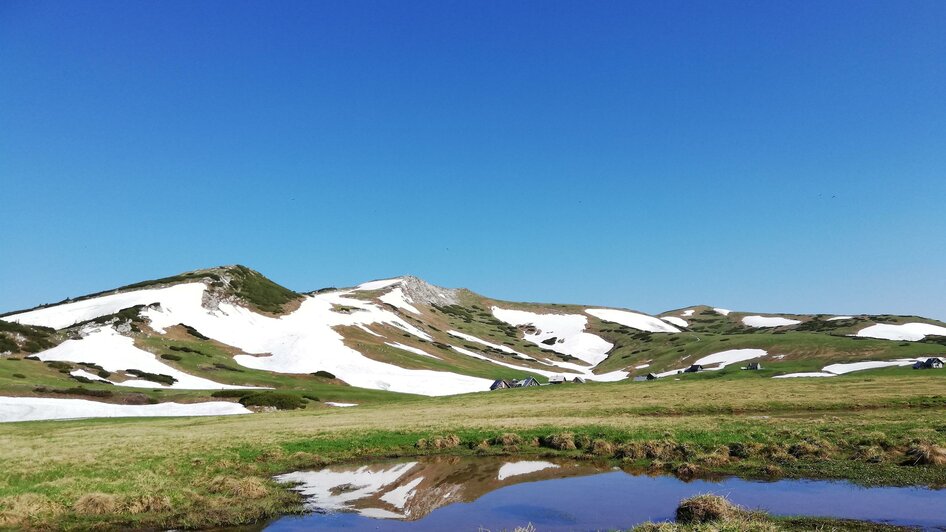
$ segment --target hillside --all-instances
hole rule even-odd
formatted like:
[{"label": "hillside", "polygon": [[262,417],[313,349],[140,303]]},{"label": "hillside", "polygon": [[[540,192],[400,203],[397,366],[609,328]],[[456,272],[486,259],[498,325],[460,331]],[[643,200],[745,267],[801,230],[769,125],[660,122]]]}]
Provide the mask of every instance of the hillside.
[{"label": "hillside", "polygon": [[[882,315],[843,316],[751,313],[699,305],[652,316],[632,310],[561,304],[516,303],[494,299],[463,289],[441,288],[411,276],[366,282],[355,287],[296,293],[243,266],[228,266],[185,273],[0,316],[0,421],[71,417],[241,414],[271,408],[314,408],[409,400],[413,397],[485,392],[494,380],[533,377],[542,383],[563,375],[567,381],[633,381],[644,376],[678,379],[829,377],[864,371],[908,373],[915,360],[946,356],[946,324],[921,317]],[[761,371],[740,371],[747,362],[761,362]],[[691,365],[703,366],[704,372],[680,373]]]}]

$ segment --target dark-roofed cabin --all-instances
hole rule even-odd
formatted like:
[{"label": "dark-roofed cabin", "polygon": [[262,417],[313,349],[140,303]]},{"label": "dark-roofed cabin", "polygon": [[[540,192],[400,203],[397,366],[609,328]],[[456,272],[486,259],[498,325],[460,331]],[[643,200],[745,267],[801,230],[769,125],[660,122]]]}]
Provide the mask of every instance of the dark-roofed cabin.
[{"label": "dark-roofed cabin", "polygon": [[763,369],[761,363],[757,362],[752,362],[747,365],[746,369],[749,370],[759,370]]},{"label": "dark-roofed cabin", "polygon": [[540,386],[540,383],[534,378],[531,376],[519,381],[515,385],[515,387],[523,387]]},{"label": "dark-roofed cabin", "polygon": [[566,380],[564,376],[560,375],[556,375],[549,377],[549,384],[562,384],[566,382]]},{"label": "dark-roofed cabin", "polygon": [[646,377],[646,380],[654,380],[658,379],[658,376],[654,373],[648,373]]},{"label": "dark-roofed cabin", "polygon": [[913,369],[942,369],[944,366],[944,362],[941,358],[935,357],[926,359],[925,361],[917,361],[912,365]]},{"label": "dark-roofed cabin", "polygon": [[699,372],[704,370],[704,367],[701,365],[695,364],[693,365],[692,365],[683,372],[688,373],[694,373]]},{"label": "dark-roofed cabin", "polygon": [[574,377],[574,378],[572,381],[572,382],[577,384],[581,384],[585,383],[585,380],[583,378],[579,377]]},{"label": "dark-roofed cabin", "polygon": [[506,389],[514,387],[513,382],[503,379],[494,381],[492,385],[490,386],[490,390]]}]

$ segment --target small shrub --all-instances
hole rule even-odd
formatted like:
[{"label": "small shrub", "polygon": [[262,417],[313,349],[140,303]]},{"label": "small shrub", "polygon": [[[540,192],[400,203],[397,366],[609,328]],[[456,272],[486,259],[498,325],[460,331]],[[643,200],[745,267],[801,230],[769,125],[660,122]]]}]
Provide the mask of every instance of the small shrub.
[{"label": "small shrub", "polygon": [[19,373],[16,373],[12,374],[12,377],[20,379],[24,379],[27,377],[23,374]]},{"label": "small shrub", "polygon": [[700,474],[700,468],[696,465],[688,462],[680,465],[674,470],[674,474],[679,478],[689,480],[687,479],[692,479]]},{"label": "small shrub", "polygon": [[255,394],[258,392],[251,390],[228,389],[226,390],[220,390],[212,392],[210,396],[217,398],[240,398]]},{"label": "small shrub", "polygon": [[335,375],[327,371],[321,370],[319,370],[312,374],[314,376],[329,379],[336,379]]},{"label": "small shrub", "polygon": [[214,363],[215,364],[213,366],[217,369],[234,372],[243,372],[243,370],[223,363]]},{"label": "small shrub", "polygon": [[279,410],[288,410],[304,408],[306,403],[300,396],[288,393],[274,392],[263,392],[261,393],[255,393],[240,398],[239,402],[245,406],[274,407]]},{"label": "small shrub", "polygon": [[303,398],[316,402],[321,402],[320,398],[316,396],[308,394],[303,394]]},{"label": "small shrub", "polygon": [[110,377],[112,373],[103,369],[96,372],[96,375],[101,378],[106,379]]},{"label": "small shrub", "polygon": [[161,374],[156,374],[135,369],[128,369],[124,372],[145,380],[162,384],[169,386],[173,385],[178,380],[172,376]]},{"label": "small shrub", "polygon": [[130,499],[125,505],[125,510],[129,513],[134,515],[147,513],[152,514],[166,511],[171,508],[171,501],[167,496],[147,495],[143,495]]},{"label": "small shrub", "polygon": [[167,353],[159,355],[162,359],[174,361],[178,361],[182,360],[182,357],[178,355]]},{"label": "small shrub", "polygon": [[62,507],[44,495],[35,493],[23,493],[23,494],[7,497],[0,499],[0,528],[9,528],[13,529],[28,528],[32,520],[40,520],[45,517],[59,514],[63,511]]}]

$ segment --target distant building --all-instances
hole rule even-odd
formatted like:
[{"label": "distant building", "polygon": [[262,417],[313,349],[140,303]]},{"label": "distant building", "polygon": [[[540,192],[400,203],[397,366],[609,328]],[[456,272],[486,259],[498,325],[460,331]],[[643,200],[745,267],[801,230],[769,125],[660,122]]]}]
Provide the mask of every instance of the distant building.
[{"label": "distant building", "polygon": [[912,365],[913,369],[942,369],[944,366],[944,362],[941,358],[933,357],[934,358],[929,358],[924,361],[917,361]]},{"label": "distant building", "polygon": [[585,383],[585,380],[582,378],[577,376],[573,378],[572,382],[577,384],[581,384]]},{"label": "distant building", "polygon": [[688,373],[694,373],[699,372],[704,370],[704,366],[697,364],[693,364],[695,365],[692,365],[683,372]]},{"label": "distant building", "polygon": [[654,380],[658,379],[658,376],[654,373],[648,373],[646,376],[646,380]]},{"label": "distant building", "polygon": [[515,387],[523,387],[540,386],[540,383],[534,378],[530,376],[515,383]]},{"label": "distant building", "polygon": [[549,384],[562,384],[566,382],[565,376],[561,375],[555,375],[550,377],[549,378]]},{"label": "distant building", "polygon": [[501,379],[493,382],[494,383],[490,386],[490,390],[506,389],[514,387],[513,381]]},{"label": "distant building", "polygon": [[745,369],[750,370],[759,370],[763,369],[761,363],[757,362],[752,362],[747,365]]}]

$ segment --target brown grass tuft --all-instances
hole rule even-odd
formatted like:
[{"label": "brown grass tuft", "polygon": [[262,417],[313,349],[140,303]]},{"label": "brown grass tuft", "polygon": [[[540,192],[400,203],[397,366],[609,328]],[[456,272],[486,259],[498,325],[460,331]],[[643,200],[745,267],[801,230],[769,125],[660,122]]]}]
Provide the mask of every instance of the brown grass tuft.
[{"label": "brown grass tuft", "polygon": [[906,452],[907,458],[906,464],[910,465],[932,465],[937,466],[946,465],[946,448],[927,442],[918,442],[911,445]]},{"label": "brown grass tuft", "polygon": [[461,441],[458,435],[453,434],[443,437],[436,437],[431,440],[429,444],[431,448],[438,449],[443,449],[454,448],[458,446]]},{"label": "brown grass tuft", "polygon": [[595,439],[591,445],[591,453],[600,456],[611,456],[615,453],[614,447],[611,443],[605,440],[601,439]]},{"label": "brown grass tuft", "polygon": [[133,498],[125,504],[126,511],[131,514],[156,513],[166,511],[171,508],[171,501],[167,496],[147,495],[143,495]]},{"label": "brown grass tuft", "polygon": [[698,524],[732,519],[744,514],[744,510],[733,504],[723,497],[710,494],[704,494],[682,500],[676,511],[676,519],[678,523],[689,524]]},{"label": "brown grass tuft", "polygon": [[766,476],[773,477],[781,477],[783,474],[782,468],[777,465],[772,464],[768,464],[762,469]]},{"label": "brown grass tuft", "polygon": [[540,442],[543,447],[546,447],[559,450],[574,450],[577,448],[575,442],[573,433],[568,432],[559,433],[551,435],[541,438]]},{"label": "brown grass tuft", "polygon": [[697,465],[688,462],[680,465],[674,470],[674,474],[679,478],[685,480],[689,480],[694,478],[701,473],[701,469]]},{"label": "brown grass tuft", "polygon": [[76,513],[86,515],[101,515],[110,514],[116,512],[120,507],[118,499],[115,495],[96,492],[83,495],[73,505],[73,509]]},{"label": "brown grass tuft", "polygon": [[20,528],[28,526],[35,520],[39,520],[45,517],[57,515],[63,511],[61,506],[44,495],[35,493],[26,493],[0,499],[0,527]]},{"label": "brown grass tuft", "polygon": [[267,496],[269,492],[265,480],[258,477],[249,477],[237,478],[225,476],[217,476],[208,483],[207,488],[211,493],[228,494],[243,499],[258,499]]},{"label": "brown grass tuft", "polygon": [[523,441],[521,437],[517,434],[513,433],[505,433],[492,439],[492,443],[497,445],[501,445],[505,447],[510,446],[516,445],[520,445]]}]

